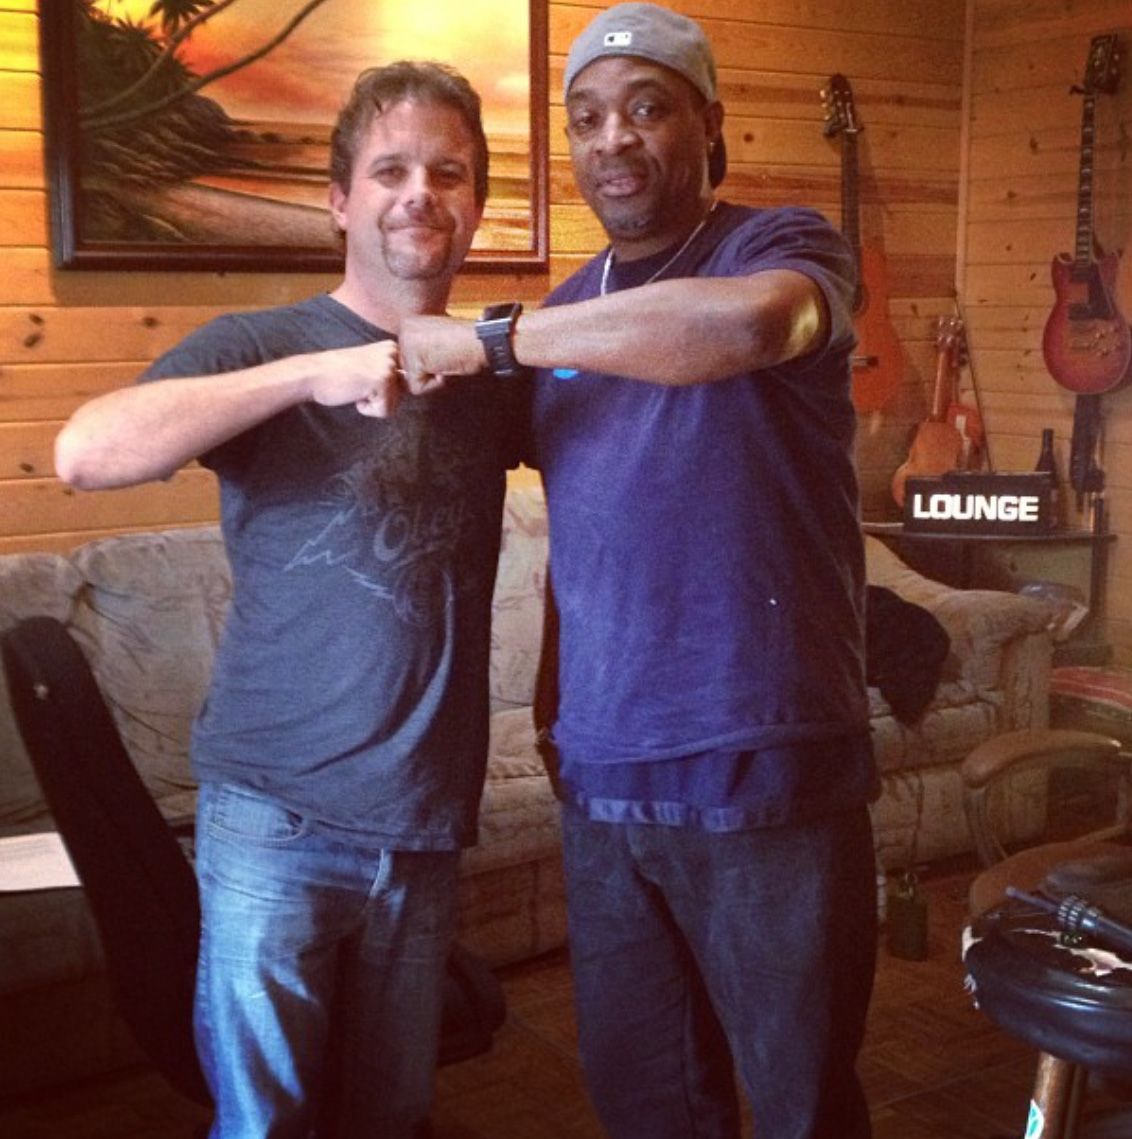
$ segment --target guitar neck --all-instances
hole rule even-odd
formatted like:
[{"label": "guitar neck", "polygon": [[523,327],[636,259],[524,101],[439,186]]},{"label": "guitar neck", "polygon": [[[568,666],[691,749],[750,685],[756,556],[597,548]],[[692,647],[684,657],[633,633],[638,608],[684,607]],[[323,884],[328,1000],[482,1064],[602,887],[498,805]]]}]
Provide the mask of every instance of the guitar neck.
[{"label": "guitar neck", "polygon": [[[842,232],[850,247],[859,273],[861,266],[861,250],[858,161],[858,130],[850,129],[843,132],[842,147],[841,180]],[[854,310],[861,306],[863,283],[858,280],[857,293],[854,299]]]},{"label": "guitar neck", "polygon": [[860,250],[859,189],[857,132],[846,130],[843,137],[841,180],[842,214],[842,231],[859,260]]},{"label": "guitar neck", "polygon": [[1094,208],[1093,201],[1093,170],[1095,135],[1095,95],[1086,92],[1083,106],[1080,151],[1081,155],[1078,185],[1075,261],[1078,265],[1086,265],[1093,260]]},{"label": "guitar neck", "polygon": [[954,395],[954,383],[952,353],[948,346],[942,345],[938,349],[936,375],[930,417],[932,421],[941,422],[945,420],[948,405]]}]

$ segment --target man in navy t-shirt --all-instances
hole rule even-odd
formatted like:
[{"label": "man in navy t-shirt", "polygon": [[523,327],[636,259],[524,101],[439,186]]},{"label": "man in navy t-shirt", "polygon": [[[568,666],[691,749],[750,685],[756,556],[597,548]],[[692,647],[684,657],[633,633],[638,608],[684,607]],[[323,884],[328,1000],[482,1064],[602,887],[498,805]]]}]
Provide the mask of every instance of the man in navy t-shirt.
[{"label": "man in navy t-shirt", "polygon": [[604,1126],[613,1139],[736,1139],[740,1124],[731,1061],[740,1073],[760,1139],[865,1139],[870,1119],[855,1069],[872,984],[876,938],[874,857],[867,805],[876,790],[864,676],[864,568],[852,450],[855,421],[849,396],[855,266],[842,237],[812,209],[747,209],[715,199],[726,164],[712,50],[695,22],[651,4],[629,3],[601,12],[573,43],[564,71],[567,127],[576,181],[610,237],[608,248],[553,292],[540,311],[514,315],[506,339],[482,353],[468,329],[424,318],[408,323],[401,352],[411,384],[427,389],[444,373],[474,372],[488,359],[533,367],[533,459],[542,470],[550,517],[550,568],[560,641],[548,645],[544,693],[557,692],[543,718],[563,806],[571,949],[581,1047],[588,1083]]}]

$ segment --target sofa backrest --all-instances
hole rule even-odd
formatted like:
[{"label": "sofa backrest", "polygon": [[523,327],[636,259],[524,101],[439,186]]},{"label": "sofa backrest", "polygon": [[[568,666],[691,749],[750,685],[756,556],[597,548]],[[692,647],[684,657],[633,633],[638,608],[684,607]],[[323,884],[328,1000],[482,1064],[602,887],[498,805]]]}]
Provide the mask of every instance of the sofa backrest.
[{"label": "sofa backrest", "polygon": [[1004,651],[1021,638],[1041,637],[1047,653],[1051,643],[1049,629],[1052,615],[1050,606],[1034,598],[1001,590],[958,589],[925,577],[907,565],[881,541],[872,535],[866,535],[865,546],[868,583],[894,590],[904,600],[925,608],[941,623],[950,638],[951,652],[947,668],[947,676],[968,682],[978,689],[989,689],[1001,684]]},{"label": "sofa backrest", "polygon": [[[50,615],[65,623],[85,653],[127,748],[149,790],[159,800],[194,788],[187,755],[192,722],[204,699],[216,648],[231,595],[230,572],[218,526],[111,536],[79,546],[70,556],[35,553],[0,556],[0,631],[29,616]],[[500,563],[494,599],[490,684],[493,709],[531,703],[541,635],[547,542],[545,508],[539,487],[509,489],[505,504]],[[0,828],[36,823],[46,810],[12,716],[7,691],[0,672]]]},{"label": "sofa backrest", "polygon": [[541,640],[548,551],[548,530],[545,501],[540,487],[524,487],[509,490],[505,501],[500,559],[493,601],[489,686],[493,709],[528,705],[532,703]]},{"label": "sofa backrest", "polygon": [[[68,624],[82,584],[81,575],[67,558],[50,553],[27,553],[0,556],[0,631],[10,628],[23,619],[39,615],[51,616]],[[45,810],[41,794],[13,717],[4,674],[0,669],[0,826],[13,826],[27,823],[42,815]]]},{"label": "sofa backrest", "polygon": [[191,724],[205,697],[215,651],[231,595],[230,571],[218,527],[197,527],[180,530],[131,534],[98,540],[77,548],[71,559],[85,582],[72,617],[71,631],[85,653],[127,749],[152,794],[159,798],[194,787],[187,761]]}]

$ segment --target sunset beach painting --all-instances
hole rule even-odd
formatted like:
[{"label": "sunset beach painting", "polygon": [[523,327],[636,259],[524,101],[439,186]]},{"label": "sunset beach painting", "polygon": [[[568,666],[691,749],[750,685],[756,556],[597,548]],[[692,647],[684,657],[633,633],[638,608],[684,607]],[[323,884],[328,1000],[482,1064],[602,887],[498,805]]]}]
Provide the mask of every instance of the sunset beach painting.
[{"label": "sunset beach painting", "polygon": [[57,263],[64,267],[129,268],[337,269],[342,255],[327,210],[328,140],[335,117],[359,71],[399,59],[437,59],[465,73],[482,98],[491,159],[488,202],[471,258],[482,267],[539,266],[545,259],[545,127],[532,108],[545,115],[545,30],[538,0],[366,0],[77,0],[62,0],[44,8],[44,67],[48,90],[48,143]]}]

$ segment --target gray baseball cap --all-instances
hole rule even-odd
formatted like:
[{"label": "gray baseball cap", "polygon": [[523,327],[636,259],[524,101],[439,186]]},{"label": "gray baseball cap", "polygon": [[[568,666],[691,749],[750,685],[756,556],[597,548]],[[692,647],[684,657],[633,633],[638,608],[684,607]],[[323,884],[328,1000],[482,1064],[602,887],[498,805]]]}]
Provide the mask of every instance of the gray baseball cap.
[{"label": "gray baseball cap", "polygon": [[[618,4],[598,14],[574,41],[567,56],[564,78],[564,95],[568,95],[572,83],[582,70],[599,58],[614,56],[640,57],[665,66],[683,76],[710,102],[717,99],[716,69],[710,44],[699,25],[689,18],[652,3],[630,2]],[[726,170],[726,153],[721,136],[710,154],[709,169],[711,185],[716,187],[722,181]]]}]

